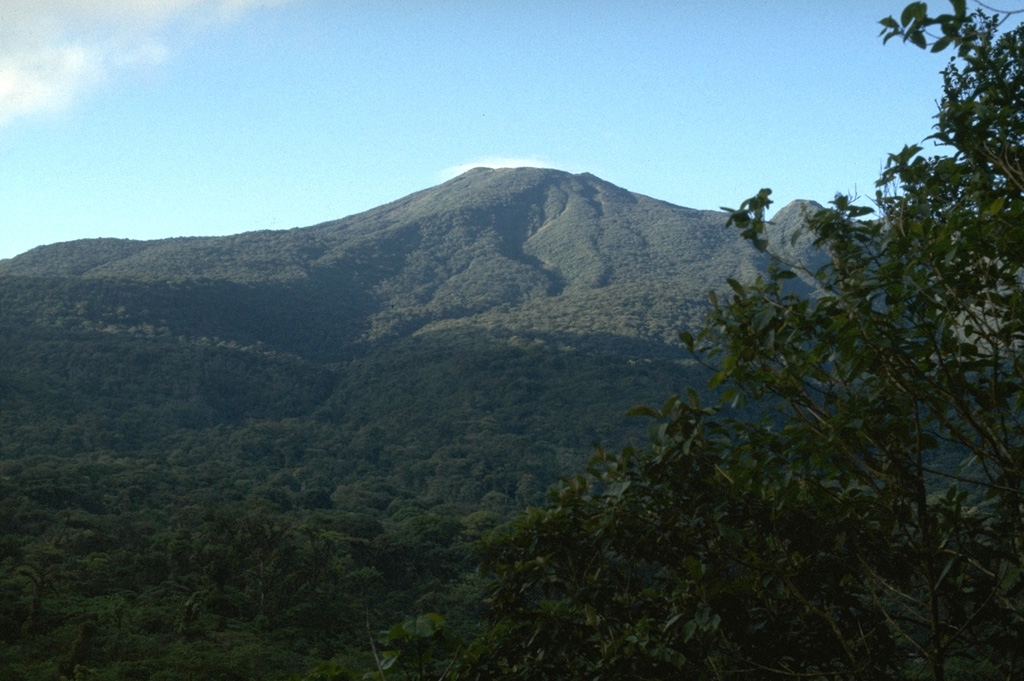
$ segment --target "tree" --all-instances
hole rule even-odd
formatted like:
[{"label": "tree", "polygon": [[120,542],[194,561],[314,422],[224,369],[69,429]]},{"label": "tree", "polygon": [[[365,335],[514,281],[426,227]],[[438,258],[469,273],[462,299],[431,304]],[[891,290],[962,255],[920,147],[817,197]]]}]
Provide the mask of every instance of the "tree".
[{"label": "tree", "polygon": [[[943,147],[929,158],[917,144],[892,155],[878,182],[874,210],[841,196],[809,218],[807,228],[829,262],[812,272],[776,257],[766,276],[747,286],[731,280],[732,299],[716,300],[703,330],[682,340],[693,354],[716,369],[712,384],[723,392],[720,405],[703,407],[694,392],[655,411],[649,446],[611,454],[599,450],[587,471],[553,491],[546,509],[531,511],[489,544],[485,566],[495,575],[490,630],[478,643],[462,678],[908,679],[1019,678],[1024,674],[1024,420],[1024,58],[1024,28],[1004,29],[1007,14],[967,13],[964,0],[953,0],[951,13],[932,17],[919,1],[882,22],[883,35],[937,51],[953,47],[957,55],[943,71],[944,90],[932,139]],[[759,248],[771,251],[770,190],[763,190],[733,213],[730,222]],[[812,275],[818,291],[802,296],[790,282],[799,274]]]},{"label": "tree", "polygon": [[398,675],[406,681],[441,681],[448,678],[461,648],[461,642],[444,628],[444,619],[436,613],[426,613],[394,625],[387,633],[383,641],[390,649],[379,652],[371,636],[371,644],[377,671],[365,673],[364,678],[384,681]]}]

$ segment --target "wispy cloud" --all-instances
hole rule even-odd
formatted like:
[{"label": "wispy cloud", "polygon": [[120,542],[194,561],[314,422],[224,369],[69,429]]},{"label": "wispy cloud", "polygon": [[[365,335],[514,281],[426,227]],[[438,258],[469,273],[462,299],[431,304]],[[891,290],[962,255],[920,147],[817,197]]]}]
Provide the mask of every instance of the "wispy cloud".
[{"label": "wispy cloud", "polygon": [[476,161],[446,168],[442,172],[442,179],[447,180],[455,177],[474,168],[482,167],[491,168],[513,168],[522,167],[555,168],[556,166],[548,162],[534,158],[494,157],[487,157]]},{"label": "wispy cloud", "polygon": [[0,12],[0,127],[18,118],[42,112],[63,110],[119,71],[162,63],[171,52],[162,33],[174,22],[188,19],[200,22],[229,21],[256,7],[281,4],[290,0],[4,0]]}]

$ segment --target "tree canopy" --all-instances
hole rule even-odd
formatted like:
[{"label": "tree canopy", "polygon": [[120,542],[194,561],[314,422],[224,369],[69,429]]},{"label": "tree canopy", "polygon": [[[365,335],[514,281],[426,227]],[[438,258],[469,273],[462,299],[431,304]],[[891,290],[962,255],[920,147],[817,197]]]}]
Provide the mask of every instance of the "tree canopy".
[{"label": "tree canopy", "polygon": [[[1009,26],[1010,14],[968,10],[964,0],[954,0],[949,14],[932,15],[920,1],[882,22],[882,35],[938,52],[952,48],[931,140],[940,145],[932,156],[915,144],[889,156],[871,209],[844,195],[808,218],[807,230],[828,259],[820,268],[776,258],[768,273],[751,286],[732,281],[732,297],[717,299],[702,331],[682,338],[692,354],[713,367],[722,402],[704,406],[695,392],[644,412],[654,417],[648,446],[614,453],[598,450],[586,474],[563,481],[544,508],[532,510],[487,544],[486,567],[496,578],[490,605],[490,629],[478,642],[462,678],[662,679],[1010,679],[1024,676],[1024,419],[1024,146],[1024,28]],[[759,248],[771,250],[770,190],[763,190],[732,213],[731,223]],[[800,275],[817,283],[811,295],[793,285]]]}]

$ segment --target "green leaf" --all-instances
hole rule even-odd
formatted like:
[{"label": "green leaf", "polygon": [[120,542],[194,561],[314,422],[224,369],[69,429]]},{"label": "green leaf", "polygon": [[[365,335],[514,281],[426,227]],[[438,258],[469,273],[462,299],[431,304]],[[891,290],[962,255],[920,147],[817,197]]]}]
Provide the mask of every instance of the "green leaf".
[{"label": "green leaf", "polygon": [[1022,568],[1017,566],[1011,566],[1006,569],[1005,573],[1000,581],[1000,589],[1005,592],[1010,590],[1013,587],[1020,577],[1022,573]]},{"label": "green leaf", "polygon": [[901,15],[901,22],[904,28],[913,22],[919,22],[925,19],[927,15],[927,5],[923,2],[912,2],[905,7]]},{"label": "green leaf", "polygon": [[626,412],[627,416],[641,416],[653,418],[659,418],[662,416],[660,412],[646,405],[635,405]]},{"label": "green leaf", "polygon": [[395,664],[401,655],[401,651],[393,650],[386,650],[381,653],[380,669],[384,670],[388,670]]},{"label": "green leaf", "polygon": [[694,556],[685,556],[682,561],[683,566],[689,573],[691,579],[695,581],[700,579],[704,575],[707,568],[699,559]]},{"label": "green leaf", "polygon": [[1002,210],[1007,197],[1004,195],[999,195],[981,210],[985,215],[994,216]]},{"label": "green leaf", "polygon": [[944,567],[936,581],[936,585],[941,584],[943,580],[957,561],[957,557],[954,556],[947,561]]},{"label": "green leaf", "polygon": [[677,613],[668,619],[662,628],[662,631],[665,632],[677,621],[682,617],[681,613]]},{"label": "green leaf", "polygon": [[608,486],[606,493],[605,491],[606,496],[610,496],[616,498],[621,498],[627,489],[631,486],[632,482],[628,480],[620,480]]},{"label": "green leaf", "polygon": [[443,624],[443,618],[436,613],[427,613],[411,619],[407,620],[401,624],[401,630],[406,636],[406,638],[429,638],[442,628]]},{"label": "green leaf", "polygon": [[775,319],[776,310],[772,307],[766,307],[755,314],[752,320],[753,328],[755,332],[760,332]]}]

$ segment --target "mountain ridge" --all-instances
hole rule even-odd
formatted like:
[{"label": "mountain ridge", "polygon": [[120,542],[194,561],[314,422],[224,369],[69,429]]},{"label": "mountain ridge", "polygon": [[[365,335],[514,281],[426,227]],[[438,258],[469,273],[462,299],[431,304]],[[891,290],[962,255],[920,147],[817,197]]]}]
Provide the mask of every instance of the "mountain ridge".
[{"label": "mountain ridge", "polygon": [[[589,173],[571,174],[565,171],[536,168],[503,168],[495,169],[480,167],[472,169],[442,184],[419,191],[357,214],[308,226],[277,230],[257,230],[222,236],[171,237],[149,240],[140,240],[104,237],[80,239],[39,246],[0,262],[0,275],[54,274],[71,276],[108,275],[112,272],[103,267],[151,249],[161,250],[177,246],[237,246],[251,240],[256,242],[298,233],[316,234],[319,239],[340,228],[350,232],[348,241],[355,242],[368,235],[366,227],[377,230],[386,221],[385,214],[391,211],[413,207],[418,212],[450,205],[449,191],[467,184],[470,192],[476,195],[477,203],[489,207],[494,198],[485,191],[493,182],[478,182],[482,176],[492,181],[509,177],[521,179],[504,185],[506,195],[523,185],[527,177],[544,177],[565,180],[585,180],[590,186],[583,189],[595,194],[599,188],[633,203],[643,200],[669,206],[692,215],[723,216],[722,211],[687,208],[626,190]],[[60,262],[70,259],[84,261],[73,267],[60,268]],[[793,205],[812,203],[798,200],[779,210],[776,216],[785,212]],[[467,201],[461,209],[480,208]],[[560,213],[565,211],[564,195]],[[526,235],[533,236],[536,228]],[[309,256],[315,249],[304,254]]]},{"label": "mountain ridge", "polygon": [[[229,340],[249,344],[273,327],[300,328],[303,315],[329,322],[340,359],[362,343],[456,329],[508,335],[616,337],[638,348],[673,345],[677,331],[698,321],[709,289],[724,290],[726,278],[753,279],[767,260],[733,230],[725,229],[726,213],[682,207],[629,191],[590,174],[536,168],[496,169],[476,168],[448,181],[356,215],[297,229],[249,232],[223,237],[189,237],[142,241],[97,239],[42,246],[0,264],[0,278],[54,276],[85,285],[86,281],[128,282],[151,289],[154,305],[110,305],[92,301],[97,314],[110,320],[126,309],[133,327],[157,328],[181,335],[178,308],[221,304],[237,306],[250,317],[240,328],[263,316],[266,323]],[[295,343],[277,342],[274,349],[296,353]]]},{"label": "mountain ridge", "polygon": [[[369,622],[384,627],[415,612],[439,612],[471,629],[484,594],[469,543],[521,510],[542,504],[549,486],[582,470],[597,444],[610,449],[642,442],[648,422],[628,416],[630,408],[694,389],[709,403],[707,368],[687,356],[676,335],[704,319],[710,289],[722,289],[726,278],[754,277],[767,258],[743,240],[723,213],[682,208],[619,188],[591,175],[532,169],[475,171],[359,215],[306,228],[143,242],[101,238],[42,247],[0,264],[0,613],[0,642],[25,662],[3,679],[69,676],[72,650],[88,673],[111,678],[249,678],[260,655],[276,654],[275,679],[337,653],[356,654]],[[776,227],[787,236],[800,230],[800,206],[793,206]],[[239,660],[212,671],[210,650],[228,651]]]}]

